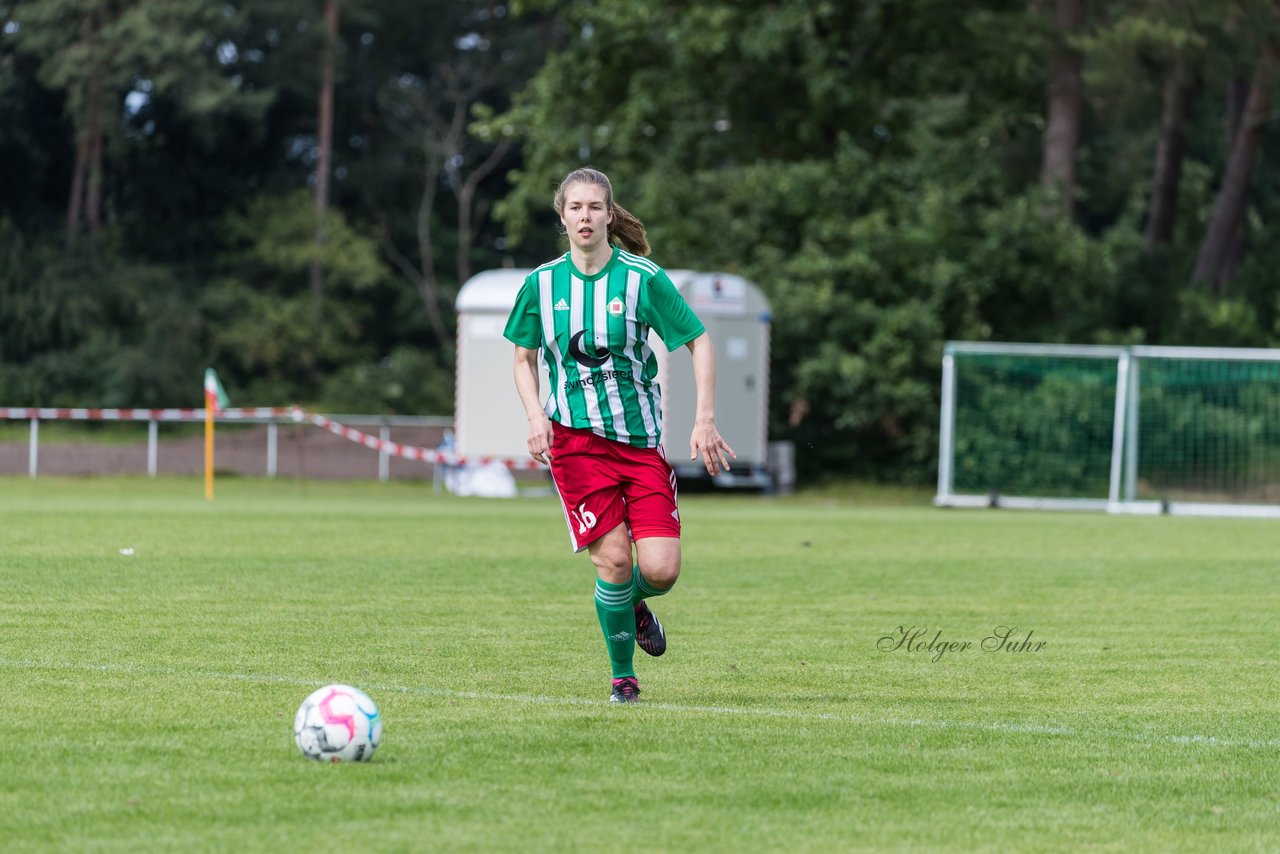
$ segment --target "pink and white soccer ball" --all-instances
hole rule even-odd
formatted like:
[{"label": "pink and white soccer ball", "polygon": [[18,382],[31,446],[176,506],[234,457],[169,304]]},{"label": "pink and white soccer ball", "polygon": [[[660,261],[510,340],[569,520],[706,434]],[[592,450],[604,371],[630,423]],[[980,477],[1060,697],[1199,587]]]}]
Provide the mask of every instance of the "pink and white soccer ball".
[{"label": "pink and white soccer ball", "polygon": [[304,700],[297,712],[294,725],[295,742],[303,755],[316,760],[330,763],[367,761],[371,759],[381,740],[382,722],[379,709],[369,696],[359,689],[343,684],[331,684],[316,690]]}]

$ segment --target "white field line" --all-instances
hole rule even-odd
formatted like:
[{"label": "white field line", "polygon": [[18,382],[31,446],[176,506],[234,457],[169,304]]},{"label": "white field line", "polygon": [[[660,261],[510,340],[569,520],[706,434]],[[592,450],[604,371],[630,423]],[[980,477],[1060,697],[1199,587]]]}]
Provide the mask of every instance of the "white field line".
[{"label": "white field line", "polygon": [[[1190,734],[1136,733],[1112,730],[1088,731],[1066,726],[1027,723],[949,721],[936,718],[870,718],[851,715],[765,707],[696,705],[642,701],[639,708],[684,713],[781,719],[893,727],[975,731],[1022,735],[1047,735],[1067,738],[1108,739],[1154,744],[1257,749],[1280,748],[1280,738],[1253,739]],[[151,676],[171,676],[182,678],[316,687],[323,680],[261,673],[231,672],[111,663],[97,663],[0,658],[0,668],[22,670],[46,670],[133,674]],[[569,697],[465,691],[390,684],[361,683],[361,688],[372,694],[387,692],[458,699],[511,702],[542,705],[594,707],[608,705],[606,700]]]}]

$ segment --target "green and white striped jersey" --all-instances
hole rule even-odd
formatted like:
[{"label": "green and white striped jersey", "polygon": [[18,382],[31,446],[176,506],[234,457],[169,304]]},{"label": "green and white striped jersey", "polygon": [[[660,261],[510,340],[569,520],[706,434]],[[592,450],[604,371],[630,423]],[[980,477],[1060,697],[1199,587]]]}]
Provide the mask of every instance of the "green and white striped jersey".
[{"label": "green and white striped jersey", "polygon": [[514,345],[540,350],[549,372],[551,393],[544,407],[550,420],[572,427],[588,429],[603,437],[638,447],[657,447],[661,441],[662,410],[661,391],[656,381],[657,361],[646,339],[652,328],[671,351],[702,335],[704,327],[663,270],[653,262],[615,247],[611,259],[599,273],[585,277],[575,268],[568,253],[533,270],[524,281],[503,333]]}]

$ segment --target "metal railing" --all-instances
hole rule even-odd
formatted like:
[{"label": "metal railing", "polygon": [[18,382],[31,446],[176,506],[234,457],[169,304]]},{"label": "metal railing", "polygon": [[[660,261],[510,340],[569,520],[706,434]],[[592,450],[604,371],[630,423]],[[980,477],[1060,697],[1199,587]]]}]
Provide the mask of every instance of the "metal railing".
[{"label": "metal railing", "polygon": [[[72,408],[0,407],[0,420],[28,421],[30,425],[28,448],[28,476],[33,479],[38,476],[40,451],[40,425],[42,421],[126,422],[142,422],[147,424],[147,475],[154,478],[158,472],[159,423],[195,423],[204,421],[205,409]],[[378,480],[389,480],[391,452],[390,430],[396,427],[427,427],[451,429],[453,424],[452,416],[383,416],[363,414],[340,414],[327,417],[333,421],[352,426],[379,428]],[[265,472],[268,477],[277,477],[279,454],[279,424],[297,424],[296,410],[291,408],[240,408],[224,410],[214,416],[215,423],[224,424],[267,424]]]}]

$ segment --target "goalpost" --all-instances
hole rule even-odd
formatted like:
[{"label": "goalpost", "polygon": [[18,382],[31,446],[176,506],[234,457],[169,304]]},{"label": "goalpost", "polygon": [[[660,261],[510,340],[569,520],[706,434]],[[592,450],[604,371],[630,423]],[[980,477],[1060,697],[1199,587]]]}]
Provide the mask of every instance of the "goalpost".
[{"label": "goalpost", "polygon": [[1280,350],[1136,346],[1126,347],[949,342],[944,350],[937,505],[1086,510],[1128,513],[1280,517]]}]

